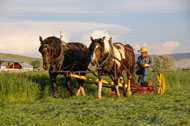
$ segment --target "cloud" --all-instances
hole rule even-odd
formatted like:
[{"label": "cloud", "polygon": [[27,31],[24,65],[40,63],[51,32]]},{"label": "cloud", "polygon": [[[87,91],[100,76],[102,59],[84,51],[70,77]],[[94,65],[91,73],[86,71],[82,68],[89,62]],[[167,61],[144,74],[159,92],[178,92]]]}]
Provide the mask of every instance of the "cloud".
[{"label": "cloud", "polygon": [[[124,26],[112,24],[95,23],[77,22],[0,22],[1,31],[0,32],[0,52],[18,54],[30,56],[35,57],[40,57],[40,52],[39,54],[38,49],[40,45],[39,36],[41,36],[45,39],[47,37],[51,36],[55,36],[59,37],[60,36],[59,32],[62,31],[63,40],[67,42],[70,41],[77,41],[84,40],[83,43],[87,45],[90,41],[89,37],[93,31],[103,31],[111,32],[115,31],[113,35],[114,36],[118,36],[123,33],[127,33],[131,30],[129,28]],[[98,33],[96,32],[92,33],[94,34],[94,35]]]},{"label": "cloud", "polygon": [[87,33],[83,35],[81,40],[82,42],[86,42],[86,45],[89,46],[91,42],[90,37],[91,36],[95,39],[101,38],[105,36],[106,38],[104,39],[109,40],[111,36],[113,39],[114,37],[114,36],[109,34],[107,31],[103,30],[96,30],[90,33]]},{"label": "cloud", "polygon": [[[180,43],[176,41],[167,41],[165,42],[164,42],[160,44],[149,44],[143,43],[142,47],[143,46],[146,46],[148,48],[148,52],[155,55],[170,54],[174,53],[175,50],[180,47]],[[133,44],[135,45],[136,54],[138,49],[139,50],[141,46],[142,45],[140,45],[137,43]]]},{"label": "cloud", "polygon": [[135,53],[138,53],[138,50],[141,50],[139,49],[143,46],[146,47],[149,45],[147,43],[143,43],[142,46],[141,45],[140,45],[137,43],[134,44]]},{"label": "cloud", "polygon": [[7,0],[8,1],[4,1],[2,5],[0,5],[1,10],[0,12],[2,13],[14,15],[24,15],[28,13],[38,14],[41,13],[48,14],[46,13],[52,14],[56,14],[54,13],[61,14],[106,14],[118,14],[130,12],[160,12],[164,13],[166,12],[183,11],[190,10],[189,6],[189,0],[161,0],[157,1],[153,0],[128,0],[110,1],[104,0],[106,1],[98,0],[94,1],[84,0],[53,0],[55,1],[49,0],[34,0],[30,1],[22,0],[11,1]]}]

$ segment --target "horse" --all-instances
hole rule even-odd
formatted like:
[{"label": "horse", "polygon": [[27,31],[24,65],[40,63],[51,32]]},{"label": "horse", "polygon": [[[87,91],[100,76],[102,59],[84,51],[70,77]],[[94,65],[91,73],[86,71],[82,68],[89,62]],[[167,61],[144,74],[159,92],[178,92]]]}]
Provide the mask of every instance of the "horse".
[{"label": "horse", "polygon": [[93,37],[90,37],[91,41],[91,43],[89,47],[89,51],[91,56],[91,63],[94,67],[96,64],[97,68],[99,81],[98,84],[98,99],[100,99],[102,98],[101,94],[102,86],[102,76],[108,74],[113,81],[116,92],[118,99],[120,96],[118,81],[120,80],[124,80],[124,76],[123,74],[127,72],[127,77],[129,80],[128,79],[127,93],[126,91],[125,82],[123,81],[123,85],[124,95],[126,96],[130,96],[132,93],[130,87],[130,82],[135,78],[133,78],[135,67],[135,57],[133,48],[129,45],[128,44],[116,43],[112,44],[112,38],[108,39],[110,40],[105,40],[105,37],[97,39],[93,39]]},{"label": "horse", "polygon": [[[43,39],[40,35],[39,39],[41,43],[39,50],[39,51],[42,55],[43,59],[43,67],[45,70],[49,70],[49,75],[51,79],[52,83],[53,97],[56,98],[56,78],[58,74],[63,74],[66,78],[66,82],[67,88],[71,95],[72,96],[77,95],[76,96],[80,95],[80,92],[82,92],[82,96],[85,96],[85,92],[83,87],[84,81],[85,80],[77,79],[76,79],[78,83],[78,89],[76,94],[73,91],[71,85],[71,78],[69,75],[69,74],[62,72],[55,72],[58,71],[72,71],[70,72],[79,71],[86,71],[90,62],[90,57],[88,49],[84,44],[77,42],[73,42],[67,43],[63,41],[59,38],[52,36],[53,37],[49,37],[43,40]],[[85,75],[85,73],[81,73],[81,75]]]}]

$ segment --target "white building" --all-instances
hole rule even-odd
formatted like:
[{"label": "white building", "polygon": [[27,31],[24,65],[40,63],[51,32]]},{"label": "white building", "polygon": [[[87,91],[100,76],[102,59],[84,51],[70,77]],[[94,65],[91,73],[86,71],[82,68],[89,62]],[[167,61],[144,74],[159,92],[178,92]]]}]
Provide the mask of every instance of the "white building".
[{"label": "white building", "polygon": [[15,60],[12,59],[2,58],[0,60],[0,71],[4,71],[17,72],[34,71],[33,70],[33,66],[26,62],[19,62]]},{"label": "white building", "polygon": [[177,60],[175,64],[175,66],[177,69],[186,70],[190,70],[190,58],[186,58],[178,60]]}]

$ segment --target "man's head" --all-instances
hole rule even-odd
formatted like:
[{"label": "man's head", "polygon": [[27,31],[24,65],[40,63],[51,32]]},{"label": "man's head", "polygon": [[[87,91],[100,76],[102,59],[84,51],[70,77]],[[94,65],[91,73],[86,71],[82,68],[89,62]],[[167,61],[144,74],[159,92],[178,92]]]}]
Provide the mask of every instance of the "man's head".
[{"label": "man's head", "polygon": [[141,47],[141,49],[137,52],[141,53],[142,58],[143,57],[147,57],[147,48],[145,47]]}]

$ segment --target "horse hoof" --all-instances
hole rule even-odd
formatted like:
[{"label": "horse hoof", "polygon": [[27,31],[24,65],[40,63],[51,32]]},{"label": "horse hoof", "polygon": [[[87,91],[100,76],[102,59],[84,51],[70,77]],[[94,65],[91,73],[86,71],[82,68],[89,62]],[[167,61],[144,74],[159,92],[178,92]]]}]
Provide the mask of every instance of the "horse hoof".
[{"label": "horse hoof", "polygon": [[127,91],[127,94],[126,94],[128,97],[132,95],[132,91]]},{"label": "horse hoof", "polygon": [[98,96],[98,100],[102,100],[102,97],[100,96]]},{"label": "horse hoof", "polygon": [[87,96],[84,94],[82,94],[82,96]]},{"label": "horse hoof", "polygon": [[98,100],[102,100],[102,98],[98,98]]},{"label": "horse hoof", "polygon": [[127,96],[127,93],[123,93],[124,96]]},{"label": "horse hoof", "polygon": [[74,95],[79,96],[80,95],[80,91],[76,91],[78,92]]},{"label": "horse hoof", "polygon": [[76,96],[76,94],[71,94],[71,97]]}]

